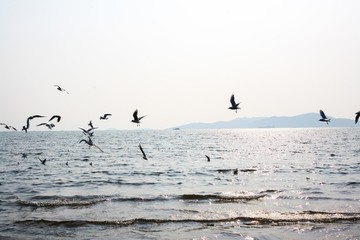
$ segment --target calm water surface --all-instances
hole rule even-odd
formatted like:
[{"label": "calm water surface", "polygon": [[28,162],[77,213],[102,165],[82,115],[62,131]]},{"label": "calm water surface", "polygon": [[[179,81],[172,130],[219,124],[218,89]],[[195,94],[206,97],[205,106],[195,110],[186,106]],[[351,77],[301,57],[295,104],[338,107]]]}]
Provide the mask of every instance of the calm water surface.
[{"label": "calm water surface", "polygon": [[[97,131],[93,140],[104,152],[79,142],[84,136],[81,131],[58,132],[54,131],[40,132],[0,132],[0,239],[301,239],[360,239],[360,128],[342,128],[338,129],[275,129],[227,130]],[[138,146],[140,142],[148,157],[148,161],[144,160]],[[38,157],[47,159],[46,165],[41,164]],[[207,162],[206,155],[210,156],[211,162]],[[238,174],[233,173],[238,168]]]}]

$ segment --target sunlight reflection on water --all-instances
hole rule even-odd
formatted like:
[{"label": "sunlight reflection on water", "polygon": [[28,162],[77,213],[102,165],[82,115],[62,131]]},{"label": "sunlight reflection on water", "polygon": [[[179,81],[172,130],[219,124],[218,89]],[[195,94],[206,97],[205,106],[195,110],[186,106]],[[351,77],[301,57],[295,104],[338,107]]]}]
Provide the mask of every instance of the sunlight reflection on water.
[{"label": "sunlight reflection on water", "polygon": [[[337,238],[344,235],[354,239],[360,234],[358,230],[360,215],[359,191],[360,155],[358,144],[360,133],[357,129],[255,129],[249,130],[111,131],[96,131],[94,140],[105,152],[78,143],[83,136],[81,132],[30,132],[26,135],[14,132],[0,132],[1,186],[0,236],[34,237],[42,234],[44,226],[55,240],[70,237],[78,239],[100,238],[105,236],[110,239],[125,238],[141,239],[146,238],[219,238],[262,239],[285,238],[299,239],[306,238]],[[149,160],[145,162],[138,147],[141,142]],[[40,163],[38,156],[48,159],[45,166]],[[211,160],[207,161],[205,155],[209,155]],[[23,158],[23,152],[28,156]],[[233,172],[237,167],[238,173]]]}]

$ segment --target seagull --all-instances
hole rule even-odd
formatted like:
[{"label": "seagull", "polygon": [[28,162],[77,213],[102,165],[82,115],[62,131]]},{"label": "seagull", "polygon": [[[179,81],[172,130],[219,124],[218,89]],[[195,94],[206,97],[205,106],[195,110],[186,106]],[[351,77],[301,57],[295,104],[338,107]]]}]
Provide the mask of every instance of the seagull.
[{"label": "seagull", "polygon": [[230,99],[231,107],[230,107],[227,109],[235,110],[236,113],[238,109],[242,109],[241,108],[237,106],[241,103],[240,102],[238,103],[235,102],[235,99],[234,94],[232,94]]},{"label": "seagull", "polygon": [[90,162],[89,165],[92,166],[93,166],[92,162]]},{"label": "seagull", "polygon": [[68,162],[66,162],[66,166],[68,166]]},{"label": "seagull", "polygon": [[41,118],[46,116],[36,115],[34,115],[27,118],[27,123],[26,128],[29,129],[30,125],[30,120],[34,119],[35,118]]},{"label": "seagull", "polygon": [[360,116],[360,111],[356,112],[358,113],[354,113],[356,114],[355,119],[355,123],[356,125],[358,121]]},{"label": "seagull", "polygon": [[210,162],[210,157],[207,155],[205,155],[207,159],[208,162]]},{"label": "seagull", "polygon": [[80,129],[84,132],[83,133],[89,137],[92,137],[94,133],[94,132],[91,131],[97,128],[91,128],[87,130],[86,130],[82,128],[78,128]]},{"label": "seagull", "polygon": [[43,126],[43,125],[49,128],[51,130],[54,126],[55,128],[55,124],[51,123],[50,124],[46,123],[41,123],[36,126]]},{"label": "seagull", "polygon": [[100,120],[107,120],[109,116],[112,116],[112,114],[107,114],[109,113],[105,114],[102,116],[100,116]]},{"label": "seagull", "polygon": [[58,85],[54,85],[57,89],[58,90],[62,92],[67,92],[65,93],[70,94],[63,88],[62,88]]},{"label": "seagull", "polygon": [[61,116],[57,115],[53,115],[49,120],[49,122],[56,118],[56,121],[59,122],[60,122],[61,118]]},{"label": "seagull", "polygon": [[22,131],[25,131],[27,134],[27,131],[30,127],[30,120],[34,119],[35,118],[41,118],[45,116],[38,115],[34,115],[32,116],[31,116],[27,118],[27,122],[26,126],[24,126],[22,127]]},{"label": "seagull", "polygon": [[27,129],[26,126],[23,126],[22,129],[23,132],[24,130],[27,134],[28,127]]},{"label": "seagull", "polygon": [[97,148],[102,152],[104,151],[101,149],[96,145],[95,145],[90,137],[88,137],[88,140],[84,139],[80,140],[80,142],[78,143],[85,142],[89,145],[89,147],[93,146]]},{"label": "seagull", "polygon": [[146,115],[139,117],[138,116],[138,110],[136,109],[133,114],[133,118],[135,119],[131,120],[131,122],[136,123],[137,123],[137,126],[140,126],[140,120],[146,116]]},{"label": "seagull", "polygon": [[45,165],[45,163],[47,159],[46,158],[44,159],[38,158],[43,165]]},{"label": "seagull", "polygon": [[328,121],[329,123],[331,119],[327,118],[325,114],[321,109],[320,111],[321,119],[319,119],[319,121],[326,122],[328,125]]},{"label": "seagull", "polygon": [[145,153],[142,148],[141,144],[139,144],[139,147],[143,155],[143,159],[148,160]]},{"label": "seagull", "polygon": [[17,131],[17,129],[15,127],[8,125],[4,123],[0,123],[0,125],[4,125],[6,129],[11,130]]},{"label": "seagull", "polygon": [[90,126],[91,129],[94,129],[91,119],[90,122],[89,121],[88,126]]}]

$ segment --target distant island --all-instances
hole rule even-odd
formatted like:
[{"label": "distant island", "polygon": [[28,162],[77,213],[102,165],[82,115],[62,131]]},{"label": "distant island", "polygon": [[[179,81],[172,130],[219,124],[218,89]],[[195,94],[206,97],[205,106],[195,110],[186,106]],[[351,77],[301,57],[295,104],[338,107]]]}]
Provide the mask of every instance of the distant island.
[{"label": "distant island", "polygon": [[262,117],[253,117],[249,118],[247,117],[237,118],[233,120],[227,121],[221,121],[210,123],[192,123],[175,127],[177,129],[221,129],[244,128],[310,128],[333,127],[356,127],[359,125],[355,125],[354,119],[334,118],[330,117],[331,121],[328,125],[323,122],[319,122],[320,117],[318,113],[307,113],[303,114],[289,117],[284,116]]}]

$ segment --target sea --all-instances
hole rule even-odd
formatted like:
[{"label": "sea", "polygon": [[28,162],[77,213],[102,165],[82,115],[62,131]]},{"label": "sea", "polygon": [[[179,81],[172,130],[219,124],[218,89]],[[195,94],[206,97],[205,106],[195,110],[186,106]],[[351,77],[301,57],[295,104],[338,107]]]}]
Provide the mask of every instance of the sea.
[{"label": "sea", "polygon": [[[88,138],[80,131],[56,131],[52,130],[39,132],[0,132],[0,239],[246,239],[360,239],[360,128],[313,128],[309,129],[232,129],[210,130],[95,130],[92,140],[98,148],[79,141]],[[145,161],[139,143],[147,157]],[[40,160],[47,160],[43,165]]]}]

